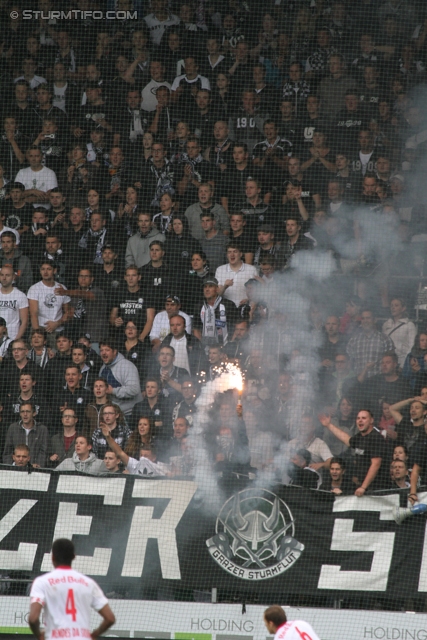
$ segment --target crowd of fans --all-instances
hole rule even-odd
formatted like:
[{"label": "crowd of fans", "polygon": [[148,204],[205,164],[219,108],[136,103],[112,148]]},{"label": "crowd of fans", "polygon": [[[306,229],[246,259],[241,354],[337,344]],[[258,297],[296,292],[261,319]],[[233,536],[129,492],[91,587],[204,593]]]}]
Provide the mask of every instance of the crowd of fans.
[{"label": "crowd of fans", "polygon": [[[144,475],[190,475],[200,463],[222,474],[254,474],[273,469],[277,481],[359,495],[379,488],[408,487],[411,467],[411,502],[426,469],[427,334],[421,331],[427,300],[422,289],[417,301],[418,330],[411,318],[415,302],[410,286],[393,291],[391,277],[421,274],[427,229],[424,191],[427,133],[426,89],[427,13],[423,2],[323,0],[267,3],[233,0],[185,2],[117,0],[118,20],[61,19],[48,12],[55,8],[50,0],[2,4],[0,183],[0,390],[2,463],[98,473],[136,473]],[[330,303],[309,292],[305,313],[314,347],[288,349],[289,316],[278,301],[296,267],[295,255],[309,262],[310,256],[329,254],[345,294]],[[233,389],[217,393],[201,421],[198,395],[231,367],[239,367],[245,378],[242,400]],[[301,403],[301,375],[295,378],[293,364],[302,355],[317,359],[316,381]],[[75,0],[77,11],[88,9],[86,0]],[[134,12],[134,19],[119,20],[122,11]],[[22,9],[35,11],[30,20]]]}]

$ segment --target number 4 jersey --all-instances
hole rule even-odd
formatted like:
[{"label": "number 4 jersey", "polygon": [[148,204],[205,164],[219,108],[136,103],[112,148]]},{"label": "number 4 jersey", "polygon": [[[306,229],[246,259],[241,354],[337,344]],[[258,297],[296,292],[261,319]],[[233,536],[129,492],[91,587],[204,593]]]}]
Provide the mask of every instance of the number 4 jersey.
[{"label": "number 4 jersey", "polygon": [[30,594],[31,603],[40,603],[44,609],[45,636],[46,640],[58,638],[90,638],[91,632],[90,628],[91,608],[100,611],[108,602],[103,592],[95,581],[69,567],[57,567],[54,571],[38,577],[33,582]]},{"label": "number 4 jersey", "polygon": [[319,640],[319,638],[309,623],[301,620],[295,620],[287,622],[277,629],[273,640]]}]

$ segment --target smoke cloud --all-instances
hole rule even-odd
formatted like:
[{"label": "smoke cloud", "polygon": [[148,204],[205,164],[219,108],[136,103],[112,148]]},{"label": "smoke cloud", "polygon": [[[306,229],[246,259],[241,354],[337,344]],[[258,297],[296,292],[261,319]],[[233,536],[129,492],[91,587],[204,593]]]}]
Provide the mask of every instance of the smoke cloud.
[{"label": "smoke cloud", "polygon": [[[333,251],[323,252],[318,250],[297,252],[292,258],[291,268],[275,276],[273,283],[258,288],[256,296],[270,309],[268,320],[251,329],[251,337],[248,347],[248,357],[253,350],[263,350],[264,359],[268,357],[274,381],[270,380],[263,392],[266,398],[263,409],[270,424],[258,424],[258,429],[271,433],[274,453],[271,464],[257,473],[256,485],[267,489],[285,477],[288,461],[285,456],[286,444],[280,438],[298,436],[300,416],[309,411],[315,414],[322,409],[322,400],[318,393],[318,378],[320,362],[317,352],[323,341],[321,326],[328,315],[344,313],[346,300],[354,293],[349,287],[352,277],[347,279],[342,273],[336,254],[347,260],[357,260],[363,255],[377,261],[380,265],[397,253],[401,254],[404,247],[399,234],[399,220],[389,206],[384,212],[362,209],[355,211],[361,240],[345,239],[341,236],[332,239]],[[239,387],[240,373],[230,370],[204,386],[196,403],[198,407],[190,439],[196,477],[204,510],[216,513],[225,499],[219,486],[217,475],[212,469],[212,452],[208,450],[206,437],[212,425],[211,408],[217,394]],[[275,423],[269,408],[269,400],[275,395],[278,371],[287,372],[293,380],[291,434],[283,434],[283,425]],[[245,418],[245,400],[243,404]]]}]

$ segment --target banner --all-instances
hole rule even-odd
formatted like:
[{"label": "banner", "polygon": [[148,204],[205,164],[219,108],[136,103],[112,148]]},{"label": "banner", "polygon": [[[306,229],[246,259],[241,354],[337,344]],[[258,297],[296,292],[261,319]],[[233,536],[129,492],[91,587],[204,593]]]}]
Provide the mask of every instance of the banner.
[{"label": "banner", "polygon": [[[161,640],[273,640],[263,625],[263,613],[266,606],[248,605],[244,614],[241,605],[203,603],[139,601],[109,600],[116,617],[116,624],[102,637],[135,638]],[[364,640],[427,640],[427,615],[402,612],[364,611],[284,607],[289,620],[302,619],[311,624],[321,640]],[[0,634],[9,633],[16,639],[16,634],[31,633],[28,624],[29,598],[19,597],[0,598]],[[99,623],[99,617],[94,612],[91,622],[93,628]]]},{"label": "banner", "polygon": [[[4,466],[0,471],[0,575],[23,579],[51,570],[50,550],[53,540],[59,537],[73,538],[76,548],[75,568],[94,577],[107,592],[123,598],[182,599],[183,594],[216,589],[221,599],[237,596],[241,602],[258,594],[267,595],[270,602],[283,602],[283,594],[323,597],[323,603],[333,605],[334,598],[354,596],[409,599],[427,592],[427,554],[424,515],[410,517],[398,525],[394,520],[396,508],[406,506],[407,491],[358,498],[354,496],[335,497],[331,494],[292,487],[258,488],[237,479],[222,483],[215,498],[192,480],[148,479],[132,476],[93,477],[81,474],[40,471],[30,473]],[[427,494],[420,494],[420,499],[426,501]],[[8,594],[4,582],[1,592]]]}]

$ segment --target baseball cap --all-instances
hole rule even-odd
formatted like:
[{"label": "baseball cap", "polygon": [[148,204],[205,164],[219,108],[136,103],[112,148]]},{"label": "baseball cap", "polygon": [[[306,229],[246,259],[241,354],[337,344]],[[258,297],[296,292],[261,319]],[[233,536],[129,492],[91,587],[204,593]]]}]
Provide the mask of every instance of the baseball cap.
[{"label": "baseball cap", "polygon": [[401,181],[399,182],[403,183],[405,182],[405,178],[401,173],[397,173],[393,175],[392,174],[391,181],[396,180]]},{"label": "baseball cap", "polygon": [[167,300],[171,300],[177,304],[179,304],[181,303],[180,298],[176,295],[175,295],[169,294],[171,295],[167,295],[165,299],[167,302]]},{"label": "baseball cap", "polygon": [[203,286],[207,285],[208,284],[212,284],[218,286],[218,280],[214,277],[209,276],[203,280]]}]

